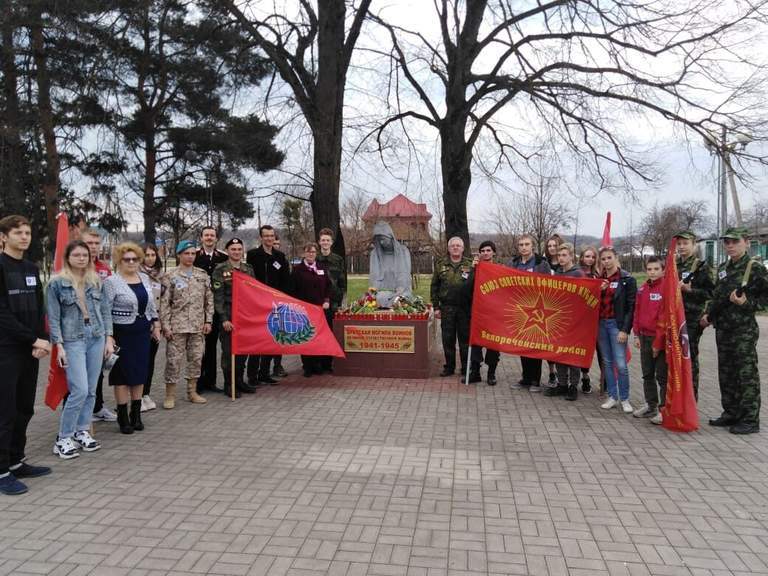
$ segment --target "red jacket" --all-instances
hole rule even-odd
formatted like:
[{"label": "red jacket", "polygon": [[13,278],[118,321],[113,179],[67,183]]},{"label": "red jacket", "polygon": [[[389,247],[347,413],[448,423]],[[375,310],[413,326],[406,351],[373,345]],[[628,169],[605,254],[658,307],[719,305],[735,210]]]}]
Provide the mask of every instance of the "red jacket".
[{"label": "red jacket", "polygon": [[292,271],[291,278],[293,286],[294,296],[306,302],[319,305],[330,301],[331,285],[326,264],[322,262],[316,262],[316,270],[309,268],[302,259],[302,262],[294,266]]},{"label": "red jacket", "polygon": [[662,309],[663,294],[662,293],[663,277],[653,281],[649,279],[638,288],[636,303],[634,311],[633,332],[637,335],[652,336],[656,336],[658,319]]}]

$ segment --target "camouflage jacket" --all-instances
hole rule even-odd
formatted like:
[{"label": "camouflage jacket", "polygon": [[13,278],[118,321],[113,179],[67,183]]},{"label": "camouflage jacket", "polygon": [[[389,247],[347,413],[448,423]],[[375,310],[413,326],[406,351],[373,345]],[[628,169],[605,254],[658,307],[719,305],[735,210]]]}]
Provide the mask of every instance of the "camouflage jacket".
[{"label": "camouflage jacket", "polygon": [[747,302],[740,306],[730,302],[730,296],[733,291],[741,287],[742,281],[751,258],[746,254],[736,262],[729,260],[718,266],[717,277],[712,297],[707,308],[708,319],[717,329],[738,332],[745,336],[752,335],[756,337],[757,333],[757,324],[755,318],[756,311],[768,305],[768,273],[763,265],[756,261],[753,261],[748,283],[744,290],[747,297]]},{"label": "camouflage jacket", "polygon": [[199,268],[192,268],[192,273],[188,276],[180,267],[173,270],[164,276],[163,281],[165,288],[160,300],[160,317],[162,326],[170,328],[173,333],[201,333],[205,323],[211,323],[213,316],[213,296],[210,285],[210,279],[205,271]]},{"label": "camouflage jacket", "polygon": [[[214,298],[214,307],[216,312],[220,317],[221,322],[231,321],[232,293],[232,272],[234,268],[231,264],[229,259],[215,268],[211,278]],[[254,271],[252,267],[244,261],[241,261],[239,271],[255,278]]]},{"label": "camouflage jacket", "polygon": [[688,321],[693,322],[699,321],[709,300],[712,296],[714,288],[714,282],[711,268],[707,262],[693,256],[685,260],[678,258],[677,265],[679,280],[690,285],[691,289],[689,292],[682,291],[685,314]]},{"label": "camouflage jacket", "polygon": [[463,302],[464,286],[468,280],[473,267],[471,258],[462,257],[460,261],[455,263],[448,258],[439,260],[436,264],[431,283],[430,297],[434,308],[438,310],[444,306],[460,306]]},{"label": "camouflage jacket", "polygon": [[344,257],[332,252],[326,256],[319,252],[315,261],[325,263],[331,283],[331,304],[333,308],[337,308],[341,305],[347,290],[347,275]]}]

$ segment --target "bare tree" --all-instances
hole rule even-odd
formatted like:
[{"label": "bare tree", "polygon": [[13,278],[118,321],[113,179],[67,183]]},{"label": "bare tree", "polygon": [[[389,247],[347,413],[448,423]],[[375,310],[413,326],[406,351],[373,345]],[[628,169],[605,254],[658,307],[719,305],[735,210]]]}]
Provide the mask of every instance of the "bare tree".
[{"label": "bare tree", "polygon": [[[421,19],[410,28],[397,24],[383,12],[374,17],[391,38],[391,49],[378,51],[392,60],[389,77],[390,107],[388,116],[373,132],[380,155],[392,147],[383,134],[401,127],[407,136],[412,122],[423,122],[440,134],[441,168],[446,235],[468,237],[466,202],[472,178],[473,161],[491,172],[505,165],[518,172],[544,148],[565,146],[574,156],[574,168],[590,172],[601,189],[620,186],[626,191],[635,179],[652,180],[652,168],[621,133],[631,117],[631,129],[654,114],[702,137],[726,125],[737,133],[751,132],[754,138],[765,140],[768,125],[755,119],[765,108],[760,88],[765,76],[759,59],[751,58],[749,39],[758,35],[754,28],[765,24],[768,0],[626,0],[618,3],[595,0],[554,0],[525,3],[514,0],[433,0],[440,31],[432,35]],[[481,135],[496,152],[478,157]],[[763,162],[768,159],[755,153],[751,158]]]},{"label": "bare tree", "polygon": [[[343,255],[345,251],[344,238],[339,228],[340,220],[339,194],[341,167],[343,115],[346,78],[352,54],[372,0],[361,0],[356,5],[346,0],[324,0],[317,3],[317,8],[308,0],[299,0],[300,13],[293,17],[283,13],[267,11],[262,17],[258,15],[261,7],[251,10],[251,1],[222,0],[218,3],[243,25],[257,45],[269,56],[282,80],[289,86],[313,137],[313,185],[310,199],[315,230],[328,227],[336,232],[336,249]],[[347,31],[348,3],[352,5],[351,20]]]},{"label": "bare tree", "polygon": [[348,255],[358,255],[362,254],[367,250],[371,239],[363,220],[363,216],[371,201],[362,188],[354,188],[353,192],[348,194],[342,203],[340,208],[341,226],[345,239],[346,251]]},{"label": "bare tree", "polygon": [[660,207],[656,205],[644,216],[641,226],[641,232],[644,246],[648,246],[658,255],[663,254],[674,234],[682,230],[690,230],[700,234],[708,233],[712,226],[712,218],[709,212],[707,203],[702,200],[696,200]]}]

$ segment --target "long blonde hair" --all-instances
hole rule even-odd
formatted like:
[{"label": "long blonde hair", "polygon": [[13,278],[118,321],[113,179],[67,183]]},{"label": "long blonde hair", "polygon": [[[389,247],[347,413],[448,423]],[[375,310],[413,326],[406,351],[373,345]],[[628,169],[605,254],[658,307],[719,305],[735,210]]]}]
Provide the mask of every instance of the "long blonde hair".
[{"label": "long blonde hair", "polygon": [[[87,244],[81,240],[75,240],[66,245],[61,271],[54,277],[68,280],[77,289],[92,286],[97,289],[101,289],[101,281],[96,272],[95,267],[91,258],[90,251]],[[70,254],[77,248],[85,249],[88,254],[88,262],[85,273],[82,277],[74,273],[69,262]]]}]

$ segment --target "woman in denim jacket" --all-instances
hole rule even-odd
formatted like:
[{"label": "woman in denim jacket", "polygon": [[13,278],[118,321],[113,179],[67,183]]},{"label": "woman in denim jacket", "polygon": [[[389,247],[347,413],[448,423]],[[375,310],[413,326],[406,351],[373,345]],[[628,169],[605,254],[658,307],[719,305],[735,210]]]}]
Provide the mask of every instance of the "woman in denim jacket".
[{"label": "woman in denim jacket", "polygon": [[70,459],[79,456],[79,450],[94,451],[100,448],[99,442],[92,438],[89,432],[95,399],[95,392],[104,357],[113,353],[112,344],[106,344],[107,327],[103,317],[110,314],[102,295],[102,285],[91,260],[88,245],[77,239],[66,246],[62,272],[53,277],[47,287],[47,305],[51,342],[58,347],[58,362],[66,371],[69,394],[63,407],[58,435],[52,451],[63,459]]}]

